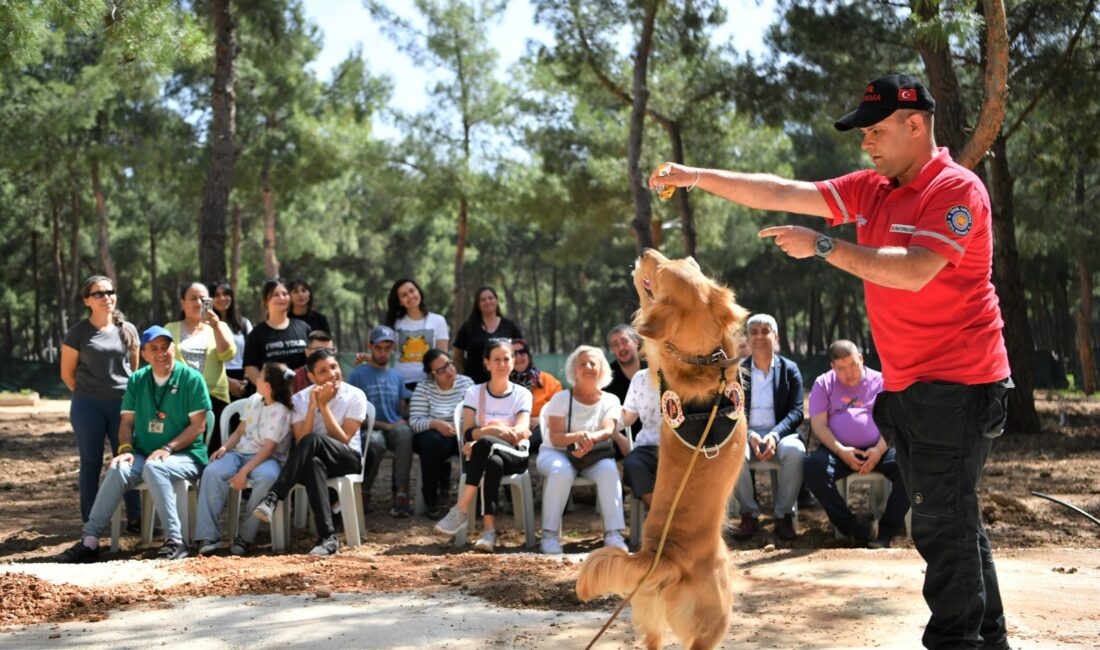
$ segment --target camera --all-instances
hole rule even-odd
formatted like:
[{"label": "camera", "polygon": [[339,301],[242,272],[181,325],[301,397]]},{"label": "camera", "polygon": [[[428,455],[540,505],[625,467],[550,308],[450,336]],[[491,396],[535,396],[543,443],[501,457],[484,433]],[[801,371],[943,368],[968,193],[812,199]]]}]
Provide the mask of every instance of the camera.
[{"label": "camera", "polygon": [[205,320],[206,316],[208,312],[213,306],[213,299],[209,297],[205,297],[201,299],[201,304],[200,313],[199,317],[200,321]]}]

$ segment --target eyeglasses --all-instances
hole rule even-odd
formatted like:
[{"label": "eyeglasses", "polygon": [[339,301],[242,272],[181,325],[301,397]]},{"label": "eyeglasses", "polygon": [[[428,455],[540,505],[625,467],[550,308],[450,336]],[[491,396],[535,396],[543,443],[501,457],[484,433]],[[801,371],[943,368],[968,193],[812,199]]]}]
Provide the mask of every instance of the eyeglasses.
[{"label": "eyeglasses", "polygon": [[514,355],[518,356],[523,355],[523,356],[527,356],[531,353],[526,349],[521,349],[523,348],[519,349],[514,349],[513,351]]},{"label": "eyeglasses", "polygon": [[449,361],[439,368],[432,370],[433,374],[440,376],[444,375],[447,372],[456,367],[452,361]]},{"label": "eyeglasses", "polygon": [[102,290],[100,291],[95,291],[89,292],[88,297],[100,299],[107,297],[116,295],[116,290]]}]

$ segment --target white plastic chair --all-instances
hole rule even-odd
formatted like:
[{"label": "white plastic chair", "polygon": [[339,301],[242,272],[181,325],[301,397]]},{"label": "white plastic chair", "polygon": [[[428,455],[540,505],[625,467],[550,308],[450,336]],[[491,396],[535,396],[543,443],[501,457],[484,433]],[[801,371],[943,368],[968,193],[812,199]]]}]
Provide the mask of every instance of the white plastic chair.
[{"label": "white plastic chair", "polygon": [[[511,486],[515,521],[517,529],[522,525],[525,535],[525,546],[532,549],[536,544],[533,489],[530,471],[503,476],[501,486]],[[460,494],[466,484],[465,454],[463,453],[463,403],[458,403],[454,413],[455,428],[459,439],[459,462],[460,466],[459,485]],[[467,544],[469,533],[476,525],[476,506],[468,508],[468,526],[455,536],[454,543],[455,547],[462,548]]]},{"label": "white plastic chair", "polygon": [[[851,490],[854,485],[861,483],[868,484],[870,492],[870,503],[872,512],[876,521],[880,519],[885,510],[887,502],[892,490],[892,483],[880,472],[870,472],[865,474],[854,473],[844,478],[835,481],[836,488],[844,499],[845,503],[850,505]],[[911,535],[911,509],[905,516],[905,531],[907,537]],[[835,539],[842,539],[846,537],[834,526]]]},{"label": "white plastic chair", "polygon": [[[184,479],[179,479],[172,482],[176,497],[177,515],[181,524],[181,536],[184,543],[189,544],[191,540],[191,532],[194,528],[197,510],[198,482]],[[136,488],[140,495],[142,515],[141,528],[141,544],[146,545],[152,542],[156,512],[152,500],[149,495],[147,486],[144,482]],[[110,548],[112,552],[118,552],[121,533],[122,514],[124,507],[121,501],[112,516],[111,525],[111,543]],[[207,444],[213,430],[214,416],[212,411],[206,411],[206,426],[203,438],[203,445]]]},{"label": "white plastic chair", "polygon": [[[634,494],[633,489],[631,492],[630,527],[630,544],[636,549],[640,547],[644,521],[647,515],[647,507],[639,495]],[[631,427],[623,426],[622,431],[628,442],[628,454],[633,451],[635,444]]]},{"label": "white plastic chair", "polygon": [[[289,542],[289,517],[287,501],[278,501],[276,506],[273,518],[270,524],[270,533],[273,552],[286,552]],[[231,541],[237,537],[240,523],[241,492],[230,487],[227,498],[227,527],[228,537]],[[223,444],[231,436],[230,425],[231,416],[235,415],[240,416],[248,402],[247,398],[237,400],[229,404],[223,411],[219,426],[220,433]],[[249,478],[246,483],[247,488],[253,488],[253,480]],[[245,515],[251,517],[251,512]]]},{"label": "white plastic chair", "polygon": [[[328,488],[334,489],[337,493],[341,509],[341,514],[347,545],[351,547],[361,546],[362,534],[366,528],[364,504],[361,488],[367,453],[365,447],[361,452],[361,465],[358,473],[329,478],[326,482]],[[304,484],[296,484],[292,489],[287,500],[293,499],[293,510],[296,524],[304,528],[309,513],[308,500]],[[361,429],[361,440],[366,441],[373,432],[376,412],[374,406],[368,400],[367,409],[366,429]],[[289,541],[289,525],[285,522],[286,537]]]},{"label": "white plastic chair", "polygon": [[[754,460],[744,463],[741,472],[749,471],[768,472],[771,482],[772,505],[778,501],[780,465],[778,461],[772,460],[766,461]],[[732,518],[740,515],[741,511],[740,505],[736,497],[736,488],[730,494],[727,504],[728,516]],[[798,523],[798,509],[797,501],[794,505],[793,524],[797,529]]]}]

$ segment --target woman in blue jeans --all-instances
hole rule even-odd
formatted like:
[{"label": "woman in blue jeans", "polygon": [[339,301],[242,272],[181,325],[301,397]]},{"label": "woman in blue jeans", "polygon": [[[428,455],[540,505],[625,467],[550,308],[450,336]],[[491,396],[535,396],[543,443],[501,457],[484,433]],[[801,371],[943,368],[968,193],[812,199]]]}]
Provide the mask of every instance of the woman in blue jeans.
[{"label": "woman in blue jeans", "polygon": [[[93,275],[84,282],[81,295],[91,314],[66,332],[61,351],[61,378],[72,392],[70,419],[77,441],[80,460],[79,478],[81,518],[86,523],[97,494],[103,461],[104,441],[109,441],[112,453],[117,453],[121,402],[130,376],[139,364],[138,332],[117,309],[117,298],[113,282],[105,276]],[[140,530],[140,501],[136,491],[128,491],[125,496],[129,531]]]}]

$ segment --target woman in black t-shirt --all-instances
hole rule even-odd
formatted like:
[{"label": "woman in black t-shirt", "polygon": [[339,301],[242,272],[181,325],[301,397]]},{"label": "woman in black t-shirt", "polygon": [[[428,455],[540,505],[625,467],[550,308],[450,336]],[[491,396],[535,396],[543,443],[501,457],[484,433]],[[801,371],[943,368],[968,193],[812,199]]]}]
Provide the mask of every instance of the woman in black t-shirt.
[{"label": "woman in black t-shirt", "polygon": [[255,384],[259,376],[260,370],[266,362],[280,362],[293,370],[306,364],[305,352],[310,328],[305,322],[289,316],[290,304],[290,294],[282,278],[266,281],[262,290],[262,301],[267,319],[254,327],[247,337],[244,358],[245,373],[251,383]]},{"label": "woman in black t-shirt", "polygon": [[524,337],[521,328],[513,322],[502,316],[496,292],[492,287],[484,286],[477,290],[475,302],[468,318],[459,329],[453,343],[454,353],[453,359],[460,374],[466,374],[476,383],[484,383],[490,378],[481,360],[489,339],[501,339],[510,340]]},{"label": "woman in black t-shirt", "polygon": [[300,278],[294,278],[287,285],[291,300],[291,306],[290,317],[304,321],[309,327],[310,331],[320,330],[333,335],[327,318],[321,313],[313,309],[313,298],[311,286],[304,280]]}]

